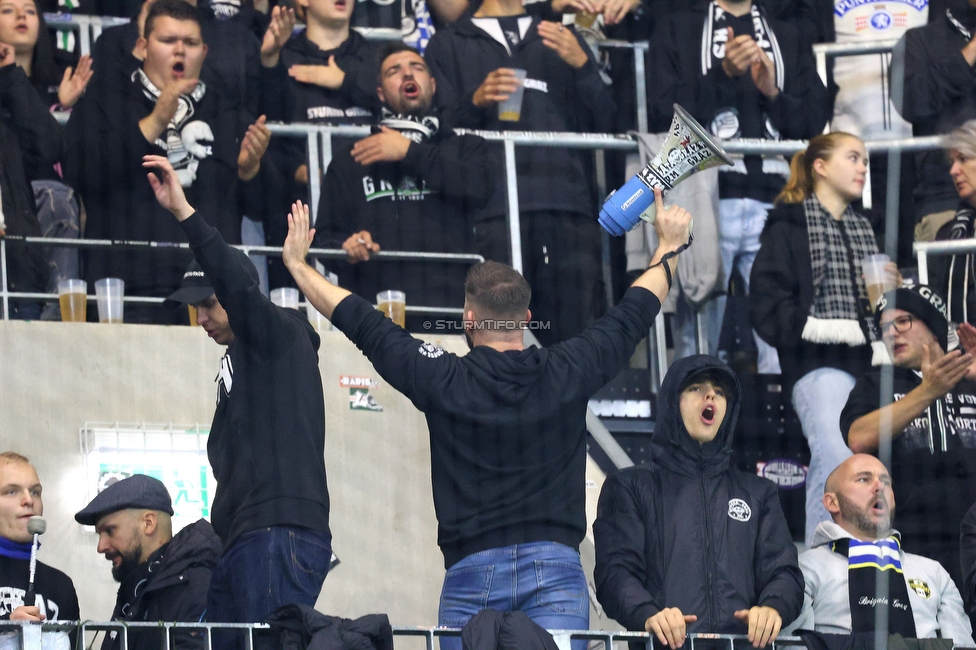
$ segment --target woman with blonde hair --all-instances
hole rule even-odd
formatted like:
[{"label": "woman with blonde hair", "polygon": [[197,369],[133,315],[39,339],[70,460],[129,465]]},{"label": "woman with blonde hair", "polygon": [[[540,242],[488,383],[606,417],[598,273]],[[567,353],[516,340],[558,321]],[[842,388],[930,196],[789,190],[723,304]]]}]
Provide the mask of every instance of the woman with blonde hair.
[{"label": "woman with blonde hair", "polygon": [[785,384],[792,387],[792,401],[812,453],[806,484],[806,541],[809,546],[818,523],[830,517],[821,502],[826,478],[850,453],[839,428],[839,417],[857,377],[870,368],[873,359],[883,359],[884,347],[874,325],[861,270],[861,259],[879,250],[869,221],[850,206],[862,195],[867,171],[867,155],[863,141],[849,133],[837,132],[812,137],[807,148],[792,158],[790,179],[771,210],[760,239],[761,246],[751,273],[750,316],[755,331],[778,350]]}]

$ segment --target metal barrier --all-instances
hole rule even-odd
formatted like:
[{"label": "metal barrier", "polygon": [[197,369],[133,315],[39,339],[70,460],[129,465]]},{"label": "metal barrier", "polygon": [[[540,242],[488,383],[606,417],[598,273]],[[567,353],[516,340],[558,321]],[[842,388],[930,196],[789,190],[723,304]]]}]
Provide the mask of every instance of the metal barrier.
[{"label": "metal barrier", "polygon": [[920,284],[928,284],[929,279],[928,260],[929,255],[939,256],[972,253],[976,252],[976,239],[960,239],[962,240],[941,241],[916,243],[912,246],[917,256],[919,280]]}]

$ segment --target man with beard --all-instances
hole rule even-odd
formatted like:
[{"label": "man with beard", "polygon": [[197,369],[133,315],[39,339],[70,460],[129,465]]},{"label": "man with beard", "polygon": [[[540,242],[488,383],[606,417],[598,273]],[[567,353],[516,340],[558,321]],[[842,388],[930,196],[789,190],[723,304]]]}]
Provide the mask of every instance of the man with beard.
[{"label": "man with beard", "polygon": [[[348,252],[348,261],[334,265],[342,286],[371,301],[379,291],[391,289],[404,291],[410,304],[432,307],[457,306],[464,298],[464,279],[456,264],[370,261],[370,254],[384,247],[394,250],[461,253],[473,251],[470,213],[486,205],[492,196],[493,184],[489,151],[484,139],[471,135],[456,135],[431,105],[436,85],[427,65],[416,50],[400,42],[388,45],[381,54],[377,94],[383,104],[382,117],[376,133],[338,152],[331,162],[323,184],[316,228],[316,247],[341,247]],[[420,331],[413,319],[407,318],[407,330]]]},{"label": "man with beard", "polygon": [[955,349],[955,335],[950,343],[944,300],[930,287],[922,285],[912,289],[902,288],[886,293],[879,302],[875,317],[893,365],[893,383],[882,396],[882,371],[876,368],[858,379],[840,416],[841,431],[852,452],[878,454],[883,435],[891,437],[891,469],[901,509],[895,522],[906,548],[940,562],[954,579],[958,588],[962,583],[959,556],[960,524],[967,510],[976,499],[976,383],[971,381],[974,345],[968,345],[969,354]]},{"label": "man with beard", "polygon": [[[148,621],[199,622],[205,613],[211,575],[221,553],[221,544],[210,523],[202,519],[184,528],[173,537],[171,517],[174,513],[169,493],[163,483],[147,475],[137,474],[108,486],[74,517],[78,523],[95,527],[98,538],[97,551],[112,563],[112,576],[120,585],[112,620],[125,621]],[[138,650],[151,650],[160,647],[161,631],[132,628],[128,632],[128,647]],[[177,648],[203,648],[205,640],[199,631],[173,629],[170,633]],[[113,650],[121,645],[117,632],[108,632],[102,646],[102,650]]]},{"label": "man with beard", "polygon": [[[821,522],[817,527],[812,548],[801,554],[799,560],[805,582],[804,610],[792,627],[832,634],[874,634],[878,608],[887,608],[888,634],[898,633],[907,638],[951,638],[955,646],[973,646],[970,622],[964,612],[959,592],[949,575],[937,561],[903,551],[899,533],[892,529],[895,503],[891,477],[883,464],[874,456],[857,454],[846,460],[831,473],[826,482],[823,503],[834,520]],[[882,571],[888,575],[887,594],[877,595],[876,582]]]}]

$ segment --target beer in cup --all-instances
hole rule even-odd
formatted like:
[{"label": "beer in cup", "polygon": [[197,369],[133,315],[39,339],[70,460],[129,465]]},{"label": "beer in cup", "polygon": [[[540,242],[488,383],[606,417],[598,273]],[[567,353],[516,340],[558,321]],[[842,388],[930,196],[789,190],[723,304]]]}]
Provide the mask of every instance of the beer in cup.
[{"label": "beer in cup", "polygon": [[97,306],[100,323],[123,323],[123,312],[124,280],[117,278],[103,278],[95,282]]},{"label": "beer in cup", "polygon": [[61,316],[63,322],[86,322],[87,302],[87,283],[79,279],[67,279],[59,282],[58,287]]},{"label": "beer in cup", "polygon": [[862,271],[871,311],[875,311],[878,300],[885,292],[897,288],[895,284],[889,277],[885,267],[891,260],[886,254],[873,254],[865,257],[862,261]]},{"label": "beer in cup", "polygon": [[377,293],[377,304],[378,310],[382,312],[397,324],[405,328],[405,292],[393,290],[388,290]]},{"label": "beer in cup", "polygon": [[524,81],[527,75],[527,71],[523,69],[512,69],[518,81],[518,88],[504,100],[498,103],[499,116],[499,120],[515,122],[519,122],[524,93]]}]

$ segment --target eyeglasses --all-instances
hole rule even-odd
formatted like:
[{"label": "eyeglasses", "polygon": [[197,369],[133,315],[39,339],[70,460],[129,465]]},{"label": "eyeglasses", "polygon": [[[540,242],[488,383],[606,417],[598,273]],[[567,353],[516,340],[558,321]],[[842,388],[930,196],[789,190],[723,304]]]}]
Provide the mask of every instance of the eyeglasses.
[{"label": "eyeglasses", "polygon": [[912,316],[908,315],[895,318],[891,321],[880,324],[881,335],[886,336],[892,328],[899,333],[904,333],[911,329],[913,321]]}]

